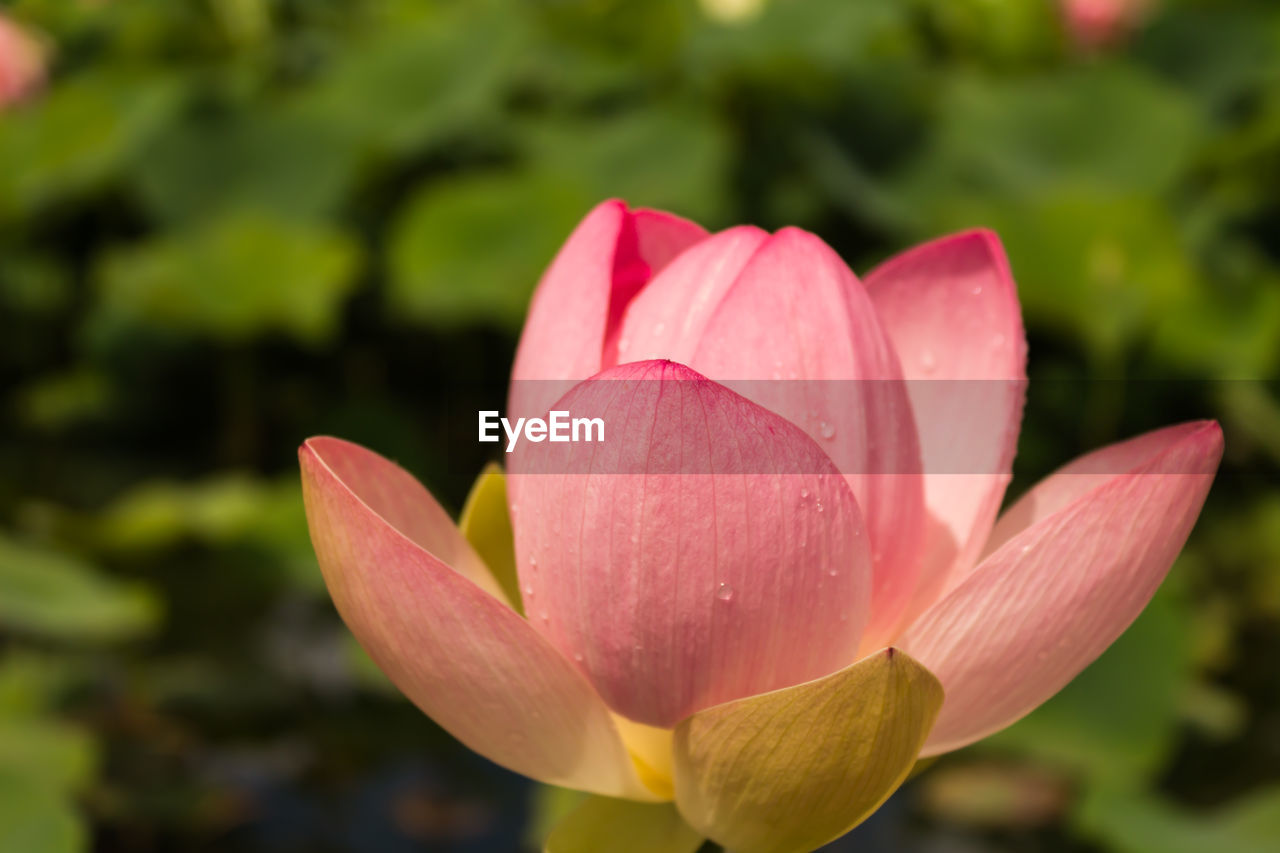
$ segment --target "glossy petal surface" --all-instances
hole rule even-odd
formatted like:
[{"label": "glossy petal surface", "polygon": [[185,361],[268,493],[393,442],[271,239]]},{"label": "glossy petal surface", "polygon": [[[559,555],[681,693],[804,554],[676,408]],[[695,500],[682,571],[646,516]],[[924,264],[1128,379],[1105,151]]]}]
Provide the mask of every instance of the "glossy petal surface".
[{"label": "glossy petal surface", "polygon": [[1020,426],[1026,383],[1026,347],[1017,295],[1005,253],[996,236],[988,231],[973,231],[929,242],[891,259],[866,276],[866,287],[884,328],[899,356],[919,434],[929,521],[917,592],[908,618],[931,604],[944,588],[965,575],[975,563],[998,510],[1009,481]]},{"label": "glossy petal surface", "polygon": [[906,607],[912,593],[923,526],[923,486],[915,428],[895,356],[863,288],[839,257],[816,236],[793,228],[769,236],[755,228],[738,228],[719,234],[682,256],[638,298],[624,318],[620,351],[634,358],[669,358],[689,365],[803,428],[847,476],[866,518],[875,560],[873,623],[868,633],[870,641],[882,636]]},{"label": "glossy petal surface", "polygon": [[516,455],[510,479],[520,507],[513,513],[522,590],[530,621],[585,670],[612,708],[639,723],[669,727],[699,708],[814,678],[836,670],[853,657],[868,613],[869,563],[859,510],[847,484],[818,446],[797,427],[685,367],[669,362],[643,362],[616,367],[576,387],[555,406],[578,415],[602,417],[608,428],[605,444],[539,444],[533,456]]},{"label": "glossy petal surface", "polygon": [[513,368],[512,411],[540,415],[565,389],[549,382],[540,397],[537,383],[526,383],[522,380],[582,380],[598,372],[603,364],[606,341],[610,340],[628,302],[680,251],[707,236],[701,227],[675,216],[657,211],[632,211],[621,201],[606,201],[592,210],[572,233],[544,275],[533,297]]},{"label": "glossy petal surface", "polygon": [[938,680],[907,655],[887,648],[821,680],[707,709],[678,725],[675,737],[675,774],[677,805],[690,825],[735,853],[800,853],[814,849],[848,832],[882,804],[906,778],[944,699]]},{"label": "glossy petal surface", "polygon": [[370,451],[335,438],[310,439],[300,450],[304,495],[311,535],[327,586],[340,615],[379,667],[420,708],[471,749],[501,765],[544,782],[616,796],[653,799],[639,780],[605,706],[585,678],[501,599],[492,578],[483,590],[473,575],[486,569],[441,509],[409,474]]},{"label": "glossy petal surface", "polygon": [[[1036,490],[1048,498],[1044,512],[990,554],[964,582],[923,615],[907,632],[901,644],[941,679],[948,699],[924,753],[935,754],[963,746],[1009,725],[1053,695],[1100,654],[1129,626],[1153,595],[1186,540],[1210,487],[1222,449],[1222,434],[1216,423],[1197,423],[1162,430],[1092,458],[1108,460],[1103,471],[1057,474]],[[1133,462],[1135,447],[1145,455],[1124,473],[1115,473],[1117,464]]]}]

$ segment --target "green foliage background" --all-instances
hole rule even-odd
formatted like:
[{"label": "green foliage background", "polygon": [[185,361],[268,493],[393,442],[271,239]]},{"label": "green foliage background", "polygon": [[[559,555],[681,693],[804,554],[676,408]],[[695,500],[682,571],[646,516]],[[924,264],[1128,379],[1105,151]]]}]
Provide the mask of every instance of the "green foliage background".
[{"label": "green foliage background", "polygon": [[55,52],[52,84],[34,101],[0,116],[0,851],[511,850],[556,800],[470,756],[399,698],[353,648],[327,602],[306,540],[293,452],[307,434],[338,433],[401,460],[456,509],[483,456],[447,443],[453,417],[501,396],[528,294],[556,247],[591,204],[609,195],[673,210],[716,228],[743,221],[816,230],[861,271],[898,249],[943,232],[979,224],[997,228],[1009,249],[1028,321],[1033,379],[1014,492],[1080,451],[1168,421],[1217,416],[1228,434],[1225,466],[1192,542],[1150,609],[1113,649],[1062,694],[1011,730],[932,767],[841,849],[1264,853],[1280,838],[1280,274],[1280,6],[1270,0],[1168,0],[1130,41],[1088,54],[1069,45],[1050,0],[774,0],[758,18],[725,25],[684,0],[17,0],[5,11],[44,33]]}]

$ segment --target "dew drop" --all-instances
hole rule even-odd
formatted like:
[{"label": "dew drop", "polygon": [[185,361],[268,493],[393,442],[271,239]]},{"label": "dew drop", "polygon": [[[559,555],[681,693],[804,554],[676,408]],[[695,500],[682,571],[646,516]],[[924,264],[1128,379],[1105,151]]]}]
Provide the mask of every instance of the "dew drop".
[{"label": "dew drop", "polygon": [[1032,546],[1030,544],[1026,544],[1021,547],[1021,553],[1025,554],[1031,551]]},{"label": "dew drop", "polygon": [[830,440],[835,436],[836,430],[834,425],[825,421],[819,421],[819,433],[823,439]]},{"label": "dew drop", "polygon": [[580,653],[575,653],[572,658],[578,663],[582,663],[584,660],[584,656]]},{"label": "dew drop", "polygon": [[833,578],[838,577],[839,573],[838,569],[833,568],[828,571],[828,575]]},{"label": "dew drop", "polygon": [[824,507],[821,502],[817,502],[815,506],[816,512],[821,513],[824,511]]},{"label": "dew drop", "polygon": [[997,348],[1003,346],[1006,340],[1005,334],[999,334],[994,335],[991,342],[993,348]]},{"label": "dew drop", "polygon": [[716,598],[727,603],[733,599],[735,592],[731,585],[725,583],[721,583],[716,592]]},{"label": "dew drop", "polygon": [[800,498],[803,500],[808,498],[810,494],[808,488],[802,488],[800,491]]},{"label": "dew drop", "polygon": [[653,332],[654,336],[658,336],[662,335],[665,331],[665,322],[659,322],[654,325]]},{"label": "dew drop", "polygon": [[549,623],[549,613],[544,610],[540,612],[539,617],[544,623]]},{"label": "dew drop", "polygon": [[922,370],[926,373],[932,373],[937,367],[937,359],[935,353],[930,349],[926,349],[921,353],[920,360],[920,365]]},{"label": "dew drop", "polygon": [[524,592],[526,596],[534,596],[534,588],[530,585],[526,585],[524,588]]},{"label": "dew drop", "polygon": [[978,284],[973,286],[971,290],[972,294],[976,296],[981,294],[983,289],[982,285]]},{"label": "dew drop", "polygon": [[536,557],[531,555],[529,563],[530,563],[530,567],[536,570],[538,564]]}]

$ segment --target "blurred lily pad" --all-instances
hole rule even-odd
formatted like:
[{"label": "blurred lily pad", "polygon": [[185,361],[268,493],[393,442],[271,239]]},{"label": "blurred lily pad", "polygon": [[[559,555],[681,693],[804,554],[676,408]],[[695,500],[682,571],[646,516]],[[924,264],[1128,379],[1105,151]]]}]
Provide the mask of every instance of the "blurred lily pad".
[{"label": "blurred lily pad", "polygon": [[325,341],[335,330],[343,300],[354,284],[362,256],[358,244],[343,231],[328,225],[294,223],[249,212],[224,216],[210,223],[108,253],[98,270],[100,307],[93,331],[99,334],[119,334],[138,326],[236,341],[273,331],[284,332],[307,344]]},{"label": "blurred lily pad", "polygon": [[88,835],[81,819],[71,804],[61,796],[37,786],[29,785],[24,778],[0,772],[0,849],[33,853],[76,853],[88,849]]},{"label": "blurred lily pad", "polygon": [[1193,153],[1202,128],[1194,105],[1176,90],[1124,65],[1101,64],[1051,76],[1014,78],[956,75],[942,89],[936,136],[922,153],[908,182],[912,196],[923,202],[953,193],[978,191],[1026,197],[1055,186],[1102,189],[1115,193],[1162,190],[1183,173]]},{"label": "blurred lily pad", "polygon": [[542,122],[527,128],[531,155],[540,168],[560,176],[561,182],[580,182],[587,195],[594,199],[621,197],[633,205],[666,209],[703,222],[714,223],[723,218],[722,200],[726,198],[731,139],[716,118],[704,111],[665,104],[601,119]]},{"label": "blurred lily pad", "polygon": [[517,171],[481,173],[430,182],[411,198],[392,227],[387,259],[390,275],[388,299],[394,316],[445,327],[469,323],[488,323],[515,328],[522,321],[535,283],[563,240],[594,200],[587,190],[564,182],[551,172]]},{"label": "blurred lily pad", "polygon": [[1086,834],[1101,841],[1118,853],[1273,853],[1280,835],[1280,788],[1259,789],[1207,815],[1189,812],[1152,794],[1120,794],[1104,788],[1091,791],[1081,805],[1075,821]]},{"label": "blurred lily pad", "polygon": [[255,545],[277,554],[290,580],[305,589],[322,590],[323,586],[308,535],[299,482],[293,478],[275,481],[230,472],[209,479],[190,483],[155,481],[138,486],[117,498],[93,518],[94,537],[103,547],[124,552],[172,547],[184,539],[194,539],[212,546]]},{"label": "blurred lily pad", "polygon": [[105,71],[67,81],[29,109],[0,113],[0,164],[22,164],[21,169],[8,165],[0,171],[0,219],[33,212],[60,199],[98,188],[160,127],[176,107],[181,88],[173,77],[136,78],[121,72]]},{"label": "blurred lily pad", "polygon": [[[351,186],[357,165],[354,131],[328,116],[283,105],[280,109],[211,117],[199,113],[158,133],[134,171],[144,202],[164,221],[177,224],[209,217],[228,210],[248,209],[289,218],[319,217],[331,213]],[[201,163],[200,169],[191,169],[191,163]]]},{"label": "blurred lily pad", "polygon": [[0,534],[0,624],[21,632],[70,640],[98,640],[127,638],[143,633],[155,625],[160,615],[159,604],[143,587],[114,580],[75,558],[39,546],[23,544]]}]

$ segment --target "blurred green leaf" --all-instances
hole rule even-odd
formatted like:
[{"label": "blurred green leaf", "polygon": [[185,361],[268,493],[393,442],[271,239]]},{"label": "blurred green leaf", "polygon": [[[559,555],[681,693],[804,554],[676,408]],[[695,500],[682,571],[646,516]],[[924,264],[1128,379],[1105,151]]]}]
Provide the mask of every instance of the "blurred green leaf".
[{"label": "blurred green leaf", "polygon": [[500,97],[525,46],[522,4],[496,4],[490,0],[462,4],[433,3],[413,17],[393,16],[386,27],[370,37],[353,40],[330,72],[298,103],[301,108],[352,129],[375,152],[401,154],[490,117],[500,105]]},{"label": "blurred green leaf", "polygon": [[70,372],[41,378],[26,385],[18,391],[17,408],[23,421],[34,428],[55,431],[102,415],[107,411],[112,395],[108,381],[103,374],[91,368],[81,368]]},{"label": "blurred green leaf", "polygon": [[623,198],[633,205],[667,209],[693,219],[714,224],[724,218],[723,201],[728,193],[730,142],[725,129],[707,112],[662,104],[601,119],[538,123],[528,129],[529,143],[536,166],[559,176],[562,183],[578,183],[587,197],[597,200],[612,197]]},{"label": "blurred green leaf", "polygon": [[1090,791],[1079,808],[1076,820],[1083,831],[1119,853],[1273,853],[1280,831],[1280,789],[1273,787],[1259,790],[1209,814],[1204,815],[1186,811],[1152,794],[1122,794],[1103,788]]},{"label": "blurred green leaf", "polygon": [[357,164],[355,129],[342,126],[332,118],[286,106],[271,111],[259,110],[214,117],[198,114],[159,133],[134,171],[144,201],[164,221],[180,225],[186,221],[204,219],[228,210],[249,209],[289,218],[322,216],[333,212],[352,185]]},{"label": "blurred green leaf", "polygon": [[287,332],[304,343],[317,344],[333,335],[344,298],[354,284],[362,256],[358,244],[343,232],[330,226],[290,223],[256,214],[242,213],[223,217],[211,223],[110,252],[97,271],[100,304],[95,333],[118,334],[138,325],[238,341],[272,331]]},{"label": "blurred green leaf", "polygon": [[1195,106],[1177,91],[1127,66],[1102,64],[1065,73],[1012,79],[960,74],[945,82],[940,94],[940,112],[934,138],[922,152],[909,181],[910,192],[923,203],[957,193],[982,192],[1024,198],[1059,186],[1075,192],[1087,191],[1115,193],[1157,191],[1167,188],[1189,165],[1201,128]]},{"label": "blurred green leaf", "polygon": [[78,853],[88,849],[88,834],[73,806],[63,798],[38,786],[29,785],[25,779],[0,772],[0,849],[25,853]]},{"label": "blurred green leaf", "polygon": [[516,328],[524,317],[529,297],[544,267],[594,199],[589,193],[546,172],[512,171],[473,174],[428,183],[407,202],[392,227],[387,260],[390,276],[388,299],[394,316],[442,327],[481,322]]},{"label": "blurred green leaf", "polygon": [[78,789],[87,783],[95,772],[97,759],[95,744],[88,734],[69,725],[36,718],[28,719],[0,715],[0,777],[20,778],[32,786],[58,793],[67,793]]},{"label": "blurred green leaf", "polygon": [[94,517],[95,540],[108,550],[127,551],[170,548],[188,537],[218,548],[247,543],[268,549],[278,556],[290,579],[306,590],[323,591],[323,585],[308,535],[299,482],[293,478],[270,482],[245,474],[227,472],[204,481],[187,483],[157,481],[140,485],[117,498]]},{"label": "blurred green leaf", "polygon": [[0,222],[16,215],[31,214],[53,202],[97,189],[107,182],[173,112],[181,90],[177,81],[169,77],[148,77],[103,71],[68,81],[28,108],[0,114],[0,164],[21,164],[21,168],[0,168]]},{"label": "blurred green leaf", "polygon": [[139,586],[115,581],[76,559],[53,551],[0,536],[0,624],[17,631],[69,640],[102,640],[128,638],[145,632],[157,623],[160,608],[155,599]]}]

